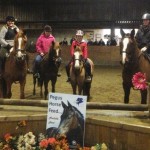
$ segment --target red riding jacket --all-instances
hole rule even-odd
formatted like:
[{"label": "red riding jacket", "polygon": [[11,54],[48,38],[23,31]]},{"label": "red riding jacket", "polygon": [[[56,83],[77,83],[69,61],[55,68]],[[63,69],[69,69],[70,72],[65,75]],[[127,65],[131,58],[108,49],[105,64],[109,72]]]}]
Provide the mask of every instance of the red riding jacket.
[{"label": "red riding jacket", "polygon": [[71,52],[71,56],[73,56],[74,52],[74,47],[76,46],[80,46],[82,50],[83,56],[85,59],[88,57],[88,53],[87,44],[85,41],[77,42],[79,41],[74,40],[72,43],[70,51]]}]

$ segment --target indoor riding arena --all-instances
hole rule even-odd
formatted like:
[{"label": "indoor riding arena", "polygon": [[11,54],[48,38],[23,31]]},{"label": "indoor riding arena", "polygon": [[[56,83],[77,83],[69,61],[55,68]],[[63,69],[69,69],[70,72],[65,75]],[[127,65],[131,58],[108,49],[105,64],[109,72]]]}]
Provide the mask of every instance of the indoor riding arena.
[{"label": "indoor riding arena", "polygon": [[[150,150],[150,93],[149,80],[145,78],[148,92],[146,104],[141,104],[141,95],[140,90],[135,87],[131,87],[129,99],[129,103],[124,102],[125,93],[123,87],[123,78],[122,78],[124,69],[127,69],[127,73],[130,75],[132,71],[125,66],[122,61],[125,53],[128,55],[120,45],[123,38],[120,32],[122,28],[125,33],[130,33],[132,29],[135,29],[136,34],[142,22],[142,15],[145,13],[150,13],[150,1],[122,0],[69,0],[49,0],[45,1],[39,0],[14,0],[13,2],[10,0],[0,2],[1,9],[0,12],[0,29],[6,24],[5,18],[8,16],[15,16],[15,23],[19,29],[25,30],[27,38],[27,42],[25,50],[29,58],[29,70],[32,72],[28,72],[26,76],[26,82],[24,91],[25,99],[20,99],[21,88],[18,81],[13,82],[11,90],[12,94],[11,98],[3,98],[0,93],[0,124],[1,128],[0,133],[0,150],[21,150],[22,148],[17,145],[16,147],[12,144],[16,142],[14,139],[31,132],[34,134],[32,138],[30,135],[29,139],[33,138],[38,139],[41,132],[44,136],[46,132],[49,99],[48,95],[46,100],[41,95],[41,89],[36,83],[34,95],[34,74],[32,71],[35,58],[37,56],[36,47],[36,43],[38,38],[43,31],[45,25],[50,25],[52,29],[52,34],[60,45],[62,62],[59,68],[61,75],[57,77],[55,88],[55,93],[60,94],[68,94],[68,100],[70,94],[73,94],[71,83],[67,82],[66,66],[71,59],[70,51],[71,47],[70,39],[75,36],[77,30],[81,30],[84,32],[83,39],[87,43],[88,53],[88,57],[94,62],[93,73],[90,90],[90,95],[86,103],[86,108],[85,129],[83,138],[84,140],[84,145],[80,147],[75,144],[73,149],[72,147],[64,148],[60,147],[60,149],[67,150],[71,149],[90,150]],[[54,147],[40,147],[41,145],[34,142],[29,144],[31,147],[26,148],[27,140],[24,144],[24,150],[32,150],[36,148],[40,150],[44,149],[47,150],[57,150],[56,146]],[[48,92],[51,93],[52,89],[51,81],[49,81],[48,88]],[[2,92],[3,90],[3,78],[0,78],[0,86]],[[115,46],[109,43],[112,39],[116,41]],[[101,39],[105,42],[103,45],[99,44]],[[64,39],[66,38],[67,44],[62,44]],[[1,41],[1,32],[0,34],[0,43]],[[6,59],[9,59],[9,55]],[[43,94],[45,89],[43,88]]]}]

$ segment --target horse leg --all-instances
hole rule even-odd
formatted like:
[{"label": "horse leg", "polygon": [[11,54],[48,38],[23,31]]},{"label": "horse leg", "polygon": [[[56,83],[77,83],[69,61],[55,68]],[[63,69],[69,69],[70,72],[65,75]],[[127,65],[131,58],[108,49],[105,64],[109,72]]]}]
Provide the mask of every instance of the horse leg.
[{"label": "horse leg", "polygon": [[20,81],[20,99],[25,99],[24,90],[26,82],[27,81],[22,80],[24,81]]},{"label": "horse leg", "polygon": [[6,98],[11,98],[12,95],[11,90],[12,82],[8,81],[6,82],[7,86],[7,91]]},{"label": "horse leg", "polygon": [[141,96],[141,104],[147,104],[147,90],[140,90]]},{"label": "horse leg", "polygon": [[[45,101],[47,99],[48,89],[48,81],[44,81],[44,85],[45,91],[44,90]],[[53,92],[53,91],[52,90],[52,92]]]},{"label": "horse leg", "polygon": [[52,91],[54,94],[55,92],[55,88],[56,80],[52,80],[54,81],[51,80]]},{"label": "horse leg", "polygon": [[20,99],[25,99],[24,90],[25,87],[25,83],[20,83]]},{"label": "horse leg", "polygon": [[75,96],[76,94],[77,85],[72,85],[73,93]]},{"label": "horse leg", "polygon": [[35,90],[36,82],[36,76],[35,78],[33,74],[33,95],[37,94],[36,93],[36,88]]},{"label": "horse leg", "polygon": [[90,98],[90,93],[91,83],[85,82],[83,88],[83,95],[87,95],[87,100],[91,99]]},{"label": "horse leg", "polygon": [[82,95],[83,87],[83,85],[78,85],[78,94],[81,95]]},{"label": "horse leg", "polygon": [[6,82],[4,78],[0,79],[0,98],[6,98],[7,96],[7,87]]},{"label": "horse leg", "polygon": [[123,83],[124,95],[124,103],[127,103],[125,104],[129,103],[129,98],[131,86],[127,85]]},{"label": "horse leg", "polygon": [[3,83],[2,80],[4,79],[0,79],[0,98],[3,98]]},{"label": "horse leg", "polygon": [[41,80],[40,83],[40,95],[42,99],[43,96],[43,80]]}]

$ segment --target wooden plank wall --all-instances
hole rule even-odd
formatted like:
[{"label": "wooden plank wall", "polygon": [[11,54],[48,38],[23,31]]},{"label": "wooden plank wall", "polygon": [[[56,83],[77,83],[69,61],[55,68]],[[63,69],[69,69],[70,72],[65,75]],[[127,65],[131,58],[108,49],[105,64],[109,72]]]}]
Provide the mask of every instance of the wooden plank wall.
[{"label": "wooden plank wall", "polygon": [[[119,46],[90,46],[88,47],[89,55],[89,59],[90,57],[93,61],[95,65],[113,66],[120,66],[120,62],[121,58]],[[70,56],[70,46],[63,46],[62,49],[62,62],[63,64],[67,64],[71,57]],[[30,67],[32,70],[32,64],[35,57],[36,53],[29,53],[30,63]]]}]

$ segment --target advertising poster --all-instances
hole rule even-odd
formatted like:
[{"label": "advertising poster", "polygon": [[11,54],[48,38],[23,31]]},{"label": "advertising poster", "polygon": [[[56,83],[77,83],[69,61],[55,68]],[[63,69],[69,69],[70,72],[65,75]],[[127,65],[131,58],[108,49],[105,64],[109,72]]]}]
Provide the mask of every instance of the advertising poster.
[{"label": "advertising poster", "polygon": [[58,134],[65,134],[67,137],[68,142],[70,146],[75,146],[73,145],[80,144],[83,148],[84,144],[84,138],[85,124],[86,112],[86,108],[87,96],[75,95],[70,94],[54,93],[49,93],[48,107],[47,122],[46,128],[47,132],[47,135],[50,137],[54,137]]}]

